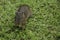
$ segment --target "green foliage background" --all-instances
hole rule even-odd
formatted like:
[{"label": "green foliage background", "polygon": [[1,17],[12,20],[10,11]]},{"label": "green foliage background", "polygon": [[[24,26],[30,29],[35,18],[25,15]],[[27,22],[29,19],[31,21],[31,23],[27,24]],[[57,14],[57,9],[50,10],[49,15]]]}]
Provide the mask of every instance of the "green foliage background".
[{"label": "green foliage background", "polygon": [[[0,0],[0,40],[60,40],[59,37],[60,39],[60,0]],[[32,18],[30,18],[27,22],[26,26],[26,30],[23,31],[15,29],[16,30],[10,33],[4,33],[12,28],[10,27],[13,27],[14,23],[14,19],[15,13],[18,8],[18,6],[22,5],[20,4],[26,4],[30,6],[32,11]]]}]

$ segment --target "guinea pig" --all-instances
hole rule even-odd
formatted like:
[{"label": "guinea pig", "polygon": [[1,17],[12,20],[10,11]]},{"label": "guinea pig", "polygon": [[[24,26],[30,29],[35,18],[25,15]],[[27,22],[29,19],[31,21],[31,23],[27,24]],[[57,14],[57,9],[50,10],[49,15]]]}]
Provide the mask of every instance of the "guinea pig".
[{"label": "guinea pig", "polygon": [[20,5],[18,9],[15,14],[15,26],[20,28],[21,29],[25,29],[25,25],[27,21],[28,18],[31,17],[32,13],[31,8],[27,5]]}]

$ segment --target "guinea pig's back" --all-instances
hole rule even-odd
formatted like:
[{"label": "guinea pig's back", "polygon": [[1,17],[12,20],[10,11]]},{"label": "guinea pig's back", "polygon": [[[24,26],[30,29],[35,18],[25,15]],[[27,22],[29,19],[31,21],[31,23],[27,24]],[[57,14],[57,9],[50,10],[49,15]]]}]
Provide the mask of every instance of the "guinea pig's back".
[{"label": "guinea pig's back", "polygon": [[25,14],[26,17],[29,17],[32,13],[30,7],[27,5],[22,5],[21,7],[20,5],[20,10],[19,11]]}]

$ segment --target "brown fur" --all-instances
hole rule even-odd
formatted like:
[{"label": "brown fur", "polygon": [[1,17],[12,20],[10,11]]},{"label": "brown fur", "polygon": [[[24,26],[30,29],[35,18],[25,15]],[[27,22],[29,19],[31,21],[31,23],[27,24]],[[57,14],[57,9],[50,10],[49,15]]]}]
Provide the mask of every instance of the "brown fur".
[{"label": "brown fur", "polygon": [[21,5],[15,14],[16,14],[15,19],[15,26],[22,27],[22,29],[25,29],[25,25],[27,20],[31,15],[32,14],[31,11],[30,7],[27,5]]}]

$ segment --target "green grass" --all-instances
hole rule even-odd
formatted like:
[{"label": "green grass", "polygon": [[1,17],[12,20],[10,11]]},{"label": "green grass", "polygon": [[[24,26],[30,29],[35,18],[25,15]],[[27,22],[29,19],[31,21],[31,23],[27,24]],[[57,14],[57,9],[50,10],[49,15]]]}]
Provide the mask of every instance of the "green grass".
[{"label": "green grass", "polygon": [[[59,38],[60,36],[60,1],[58,0],[0,0],[0,40],[23,40],[21,39],[28,40],[60,40]],[[18,8],[18,6],[22,5],[20,4],[26,4],[30,6],[32,11],[32,18],[30,18],[27,22],[26,26],[26,30],[23,31],[15,29],[16,30],[10,33],[4,33],[12,28],[10,27],[13,27],[14,23],[14,19],[15,13]]]}]

